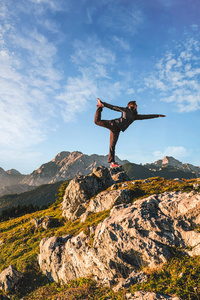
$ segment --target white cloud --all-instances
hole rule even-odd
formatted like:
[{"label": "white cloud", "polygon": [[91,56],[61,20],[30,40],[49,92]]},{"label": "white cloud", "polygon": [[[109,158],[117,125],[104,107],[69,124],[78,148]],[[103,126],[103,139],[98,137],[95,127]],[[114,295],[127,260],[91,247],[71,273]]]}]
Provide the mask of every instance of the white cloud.
[{"label": "white cloud", "polygon": [[[156,68],[154,74],[145,79],[146,86],[152,89],[154,88],[160,91],[161,96],[160,99],[165,102],[170,102],[175,104],[179,112],[187,112],[194,111],[200,108],[200,63],[198,58],[200,53],[200,45],[199,41],[192,38],[188,38],[183,44],[176,47],[179,51],[174,51],[167,52],[163,58],[156,64]],[[165,92],[165,95],[162,93]]]},{"label": "white cloud", "polygon": [[17,26],[11,21],[9,7],[12,2],[4,2],[4,18],[1,27],[1,43],[2,47],[0,53],[0,87],[1,85],[0,102],[1,117],[0,122],[0,145],[8,149],[18,149],[26,147],[30,147],[44,140],[48,126],[47,119],[54,114],[54,104],[49,101],[54,96],[56,91],[60,86],[59,82],[62,77],[62,73],[55,66],[57,51],[56,47],[48,41],[46,37],[40,33],[35,28],[28,31],[24,28],[19,31]]},{"label": "white cloud", "polygon": [[97,89],[95,82],[87,77],[79,77],[73,78],[69,77],[67,83],[64,88],[64,92],[62,92],[59,96],[55,97],[60,101],[60,103],[63,118],[67,122],[75,121],[78,113],[84,112],[86,109],[88,104],[88,100],[95,97],[98,94]]},{"label": "white cloud", "polygon": [[68,77],[67,82],[62,91],[56,98],[59,102],[64,120],[68,122],[76,120],[77,114],[81,113],[86,110],[90,102],[95,100],[98,97],[102,97],[102,99],[107,99],[111,100],[118,95],[122,89],[122,85],[118,82],[112,81],[110,74],[116,60],[115,53],[102,46],[99,40],[95,37],[93,38],[89,38],[84,42],[77,40],[74,43],[74,53],[71,57],[72,61],[78,69],[79,73],[78,77]]},{"label": "white cloud", "polygon": [[199,25],[195,24],[191,25],[191,28],[195,31],[197,31],[199,29]]},{"label": "white cloud", "polygon": [[45,15],[48,10],[53,11],[51,12],[56,12],[68,10],[68,5],[69,1],[65,0],[22,0],[21,2],[21,6],[19,3],[19,8],[23,11],[37,15]]},{"label": "white cloud", "polygon": [[166,148],[163,152],[161,151],[156,151],[153,153],[155,160],[161,159],[166,156],[171,156],[177,159],[181,159],[188,156],[189,154],[186,148],[185,148],[181,146],[170,146]]},{"label": "white cloud", "polygon": [[131,154],[127,153],[118,153],[117,156],[121,159],[125,160],[125,159],[137,164],[141,164],[152,163],[156,161],[157,160],[162,159],[166,156],[171,156],[178,160],[182,161],[186,158],[189,157],[189,153],[190,154],[188,150],[182,146],[170,146],[168,147],[162,151],[159,150],[152,153],[149,152],[144,150],[145,151],[141,151],[133,150]]},{"label": "white cloud", "polygon": [[[94,76],[108,77],[107,72],[106,70],[109,66],[114,64],[116,59],[115,55],[112,51],[107,48],[102,46],[99,40],[95,37],[93,38],[89,38],[84,42],[77,40],[74,43],[74,53],[71,58],[73,62],[79,66],[80,66],[80,70],[84,73],[86,69],[87,74],[88,74],[88,70],[90,70],[90,74]],[[103,68],[104,72],[103,74],[102,70]]]},{"label": "white cloud", "polygon": [[128,51],[131,49],[130,45],[124,38],[116,36],[114,36],[113,39],[116,44],[120,46],[123,50]]},{"label": "white cloud", "polygon": [[128,88],[126,93],[129,95],[131,95],[135,93],[135,90],[133,88],[129,88],[129,90]]},{"label": "white cloud", "polygon": [[99,20],[99,21],[102,25],[103,26],[107,27],[112,30],[116,31],[117,29],[117,33],[122,32],[126,32],[130,34],[134,34],[137,32],[138,26],[142,24],[143,22],[144,17],[142,11],[134,4],[127,6],[122,4],[119,8],[119,3],[116,1],[111,1],[109,2],[111,3],[107,2],[107,9],[104,14],[103,14]]},{"label": "white cloud", "polygon": [[93,16],[96,12],[96,8],[94,7],[87,7],[87,22],[88,24],[92,24],[93,22]]}]

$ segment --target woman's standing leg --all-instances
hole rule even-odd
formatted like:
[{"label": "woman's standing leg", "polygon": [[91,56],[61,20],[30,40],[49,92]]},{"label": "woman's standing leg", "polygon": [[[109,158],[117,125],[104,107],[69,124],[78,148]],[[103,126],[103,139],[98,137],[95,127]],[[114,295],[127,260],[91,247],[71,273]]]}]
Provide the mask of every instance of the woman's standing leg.
[{"label": "woman's standing leg", "polygon": [[115,147],[119,137],[120,129],[116,128],[115,130],[110,130],[110,141],[109,154],[108,161],[109,163],[114,162],[115,162]]},{"label": "woman's standing leg", "polygon": [[118,140],[119,135],[120,131],[119,127],[116,125],[114,120],[101,120],[101,117],[102,107],[98,107],[95,114],[94,122],[96,125],[104,127],[110,130],[110,142],[108,163],[115,162],[115,147]]}]

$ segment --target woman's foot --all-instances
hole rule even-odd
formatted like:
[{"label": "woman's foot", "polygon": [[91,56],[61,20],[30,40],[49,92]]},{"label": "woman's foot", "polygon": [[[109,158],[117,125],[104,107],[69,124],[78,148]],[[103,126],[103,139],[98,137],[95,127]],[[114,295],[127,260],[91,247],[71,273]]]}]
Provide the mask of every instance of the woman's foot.
[{"label": "woman's foot", "polygon": [[110,164],[110,168],[115,168],[120,167],[120,166],[117,162],[113,162]]},{"label": "woman's foot", "polygon": [[99,98],[97,98],[97,107],[99,107],[103,108],[104,106]]}]

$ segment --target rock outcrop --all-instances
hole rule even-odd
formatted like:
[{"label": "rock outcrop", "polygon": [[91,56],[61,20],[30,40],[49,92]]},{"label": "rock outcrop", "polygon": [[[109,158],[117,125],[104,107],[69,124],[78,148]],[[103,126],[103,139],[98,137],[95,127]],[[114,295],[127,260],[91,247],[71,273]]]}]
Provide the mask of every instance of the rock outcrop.
[{"label": "rock outcrop", "polygon": [[127,288],[134,284],[138,283],[142,283],[146,281],[147,281],[147,276],[143,271],[137,272],[138,271],[133,271],[129,276],[129,277],[120,281],[119,282],[113,289],[114,292],[116,292],[124,288]]},{"label": "rock outcrop", "polygon": [[111,209],[114,205],[117,205],[123,203],[129,203],[131,200],[131,196],[132,194],[130,190],[126,189],[120,189],[118,190],[108,191],[104,191],[98,194],[97,195],[95,198],[91,199],[86,209],[85,214],[84,212],[81,216],[81,221],[83,222],[85,221],[87,216],[92,212],[96,212],[94,213],[100,212]]},{"label": "rock outcrop", "polygon": [[33,231],[38,228],[41,227],[46,230],[50,227],[53,221],[53,219],[49,216],[45,216],[43,217],[42,217],[38,219],[36,218],[31,220],[32,225],[33,223],[33,227],[32,229]]},{"label": "rock outcrop", "polygon": [[[78,218],[84,214],[83,221],[90,212],[99,212],[103,210],[109,209],[115,204],[127,202],[131,199],[128,195],[131,193],[128,191],[114,191],[110,193],[105,191],[99,194],[101,191],[106,189],[117,182],[123,181],[129,179],[121,167],[114,170],[110,169],[101,166],[96,168],[95,168],[91,174],[84,176],[79,176],[72,180],[70,182],[66,190],[62,204],[63,216],[68,219],[74,220]],[[90,201],[91,197],[96,196],[94,195],[98,194],[96,198]]]},{"label": "rock outcrop", "polygon": [[189,194],[181,192],[172,192],[159,195],[154,195],[147,198],[138,200],[131,204],[121,204],[113,207],[110,213],[110,216],[98,225],[95,231],[91,229],[90,235],[86,235],[82,232],[77,236],[54,237],[43,239],[40,244],[39,264],[42,271],[51,279],[57,281],[66,282],[71,279],[91,276],[102,284],[109,285],[114,285],[118,280],[126,279],[134,271],[138,271],[143,266],[155,267],[160,264],[163,264],[171,256],[170,247],[179,247],[190,255],[200,255],[200,232],[194,230],[194,226],[199,224],[200,194],[193,192]]},{"label": "rock outcrop", "polygon": [[15,286],[16,285],[17,285],[19,281],[23,276],[23,274],[18,271],[11,265],[10,266],[1,272],[0,277],[0,289],[7,291],[11,291]]}]

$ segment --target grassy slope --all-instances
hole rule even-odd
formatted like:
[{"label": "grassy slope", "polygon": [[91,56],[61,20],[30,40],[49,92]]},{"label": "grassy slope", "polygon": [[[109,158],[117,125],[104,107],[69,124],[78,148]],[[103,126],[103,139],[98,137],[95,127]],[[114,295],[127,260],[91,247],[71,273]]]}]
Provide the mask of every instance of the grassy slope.
[{"label": "grassy slope", "polygon": [[[11,264],[25,275],[20,286],[15,291],[15,299],[19,299],[23,297],[28,300],[33,299],[114,299],[124,299],[125,290],[115,294],[110,289],[97,287],[95,282],[89,279],[80,279],[63,286],[55,283],[49,283],[44,275],[41,274],[37,262],[37,258],[39,251],[39,244],[42,238],[53,236],[60,236],[68,233],[76,235],[82,230],[86,233],[89,226],[93,225],[95,226],[101,221],[109,215],[109,211],[91,215],[87,218],[85,223],[80,223],[79,220],[73,222],[64,220],[60,206],[64,189],[61,188],[56,203],[47,209],[7,221],[0,222],[0,240],[2,243],[0,246],[0,272]],[[142,285],[136,285],[131,288],[132,292],[139,289],[153,290],[163,294],[176,294],[182,297],[182,299],[200,299],[200,265],[199,258],[192,258],[180,256],[180,252],[176,251],[173,260],[171,260],[159,270],[144,270],[149,274],[149,278],[148,282]],[[194,180],[186,180],[181,183],[160,178],[151,178],[149,183],[145,183],[138,181],[134,184],[129,182],[127,187],[133,191],[133,201],[139,198],[148,196],[152,194],[157,194],[166,191],[178,190],[191,191]],[[52,217],[55,221],[53,226],[47,230],[41,228],[33,230],[33,225],[29,222],[34,218],[39,218],[47,215]],[[117,188],[120,188],[120,183]]]}]

